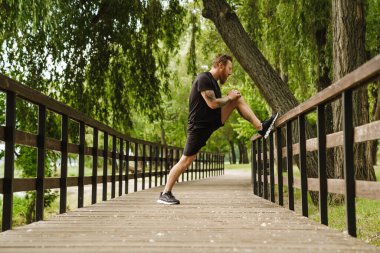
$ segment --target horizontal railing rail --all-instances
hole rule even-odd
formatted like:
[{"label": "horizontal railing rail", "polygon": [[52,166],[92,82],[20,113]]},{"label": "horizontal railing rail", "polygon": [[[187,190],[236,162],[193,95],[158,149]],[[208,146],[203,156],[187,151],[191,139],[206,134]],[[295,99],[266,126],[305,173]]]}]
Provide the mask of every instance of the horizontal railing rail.
[{"label": "horizontal railing rail", "polygon": [[[0,141],[5,141],[4,170],[4,177],[0,179],[0,192],[3,196],[2,231],[12,229],[13,205],[13,193],[25,191],[36,191],[36,200],[35,221],[43,220],[44,214],[44,191],[50,189],[60,189],[60,203],[59,212],[64,214],[67,210],[67,187],[78,187],[78,209],[84,206],[84,185],[91,185],[91,204],[95,204],[97,200],[97,192],[98,184],[102,184],[102,200],[106,201],[108,197],[108,183],[111,183],[111,198],[129,193],[129,180],[133,181],[134,191],[138,190],[139,179],[141,190],[165,184],[171,167],[180,159],[182,148],[136,139],[121,133],[102,123],[93,119],[78,111],[41,93],[23,85],[12,79],[0,74],[0,91],[6,93],[6,121],[5,126],[0,126]],[[186,181],[199,179],[224,174],[224,155],[218,153],[200,152],[190,168],[181,176],[180,180]],[[37,166],[36,177],[30,178],[15,178],[15,152],[18,145],[29,146],[37,149]],[[19,130],[16,126],[16,99],[21,99],[38,107],[38,119],[37,134]],[[46,155],[50,151],[59,152],[61,156],[60,177],[46,177],[44,170]],[[50,138],[46,135],[47,111],[57,114],[61,119],[61,139]],[[78,176],[68,176],[68,157],[73,154],[78,156]],[[69,121],[75,122],[79,127],[78,135],[79,143],[69,143]],[[92,168],[91,175],[85,175],[85,159],[88,155],[92,157]],[[91,146],[86,143],[86,128],[92,129],[92,141]],[[103,175],[97,175],[100,167]],[[102,165],[97,161],[103,159]],[[103,133],[102,139],[99,133]],[[115,188],[118,182],[118,189]],[[112,147],[108,147],[110,142]]]},{"label": "horizontal railing rail", "polygon": [[[257,135],[252,138],[252,181],[253,193],[275,203],[275,184],[278,188],[278,204],[283,206],[284,185],[288,186],[288,199],[289,209],[294,210],[294,188],[299,188],[301,192],[302,215],[308,217],[307,191],[319,191],[320,219],[322,224],[328,225],[327,208],[327,197],[328,193],[344,194],[345,198],[347,230],[351,236],[356,236],[356,220],[355,197],[362,197],[371,199],[380,200],[380,182],[355,180],[354,165],[354,143],[380,140],[380,121],[375,121],[359,126],[353,127],[352,108],[352,92],[358,88],[380,79],[380,54],[352,72],[280,117],[275,124],[276,131],[271,133],[268,141]],[[343,146],[344,162],[344,179],[328,179],[326,173],[326,149],[331,148]],[[327,134],[325,130],[325,109],[326,105],[341,98],[342,102],[343,131]],[[313,151],[318,151],[318,178],[307,178],[306,154]],[[306,115],[316,110],[317,115],[317,138],[306,139]],[[299,155],[300,179],[295,179],[293,175],[293,159],[294,155]],[[292,125],[295,121],[298,125],[298,143],[293,144],[292,133]],[[282,128],[286,128],[286,147],[282,147],[282,137],[281,132]],[[287,178],[283,178],[283,158],[286,158]],[[277,176],[274,170],[276,160],[277,164]]]}]

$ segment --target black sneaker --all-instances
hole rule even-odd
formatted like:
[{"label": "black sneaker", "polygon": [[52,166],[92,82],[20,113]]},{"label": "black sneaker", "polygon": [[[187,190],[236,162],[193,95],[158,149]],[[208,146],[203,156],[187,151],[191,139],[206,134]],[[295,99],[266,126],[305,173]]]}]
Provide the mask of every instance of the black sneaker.
[{"label": "black sneaker", "polygon": [[169,190],[169,192],[163,193],[161,191],[159,199],[158,198],[157,203],[165,204],[169,205],[173,205],[180,204],[180,201],[175,198]]},{"label": "black sneaker", "polygon": [[259,134],[266,139],[269,135],[270,133],[273,128],[275,122],[278,116],[278,113],[274,114],[276,115],[273,115],[268,119],[262,122],[262,130],[258,131]]}]

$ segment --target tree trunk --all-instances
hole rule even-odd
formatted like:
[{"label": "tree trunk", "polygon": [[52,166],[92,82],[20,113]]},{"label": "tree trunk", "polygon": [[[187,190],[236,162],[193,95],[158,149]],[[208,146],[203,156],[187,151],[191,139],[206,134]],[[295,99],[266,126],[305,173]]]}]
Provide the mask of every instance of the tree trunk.
[{"label": "tree trunk", "polygon": [[160,125],[161,131],[161,144],[163,145],[167,145],[165,134],[165,130],[163,126],[163,125],[162,121]]},{"label": "tree trunk", "polygon": [[241,141],[238,141],[239,156],[239,164],[242,164],[243,162],[243,153]]},{"label": "tree trunk", "polygon": [[249,162],[248,154],[248,150],[244,142],[242,143],[243,149],[243,164],[248,164]]},{"label": "tree trunk", "polygon": [[[326,22],[320,25],[315,24],[317,27],[315,34],[318,62],[317,70],[318,76],[316,81],[316,85],[318,92],[328,87],[332,82],[329,76],[330,70],[327,61],[326,47],[327,43],[327,31],[328,23]],[[334,178],[335,171],[334,166],[334,153],[332,149],[328,149],[326,155],[326,172],[328,178]],[[325,107],[325,129],[327,134],[333,133],[333,120],[332,105],[328,103]]]},{"label": "tree trunk", "polygon": [[[261,94],[273,110],[282,114],[290,110],[299,104],[297,100],[286,84],[283,81],[279,75],[268,62],[256,46],[244,29],[237,16],[225,0],[203,0],[204,6],[202,13],[203,16],[213,21],[218,31],[226,44],[242,67],[248,74],[257,86]],[[307,177],[318,177],[317,156],[309,152],[307,155]],[[298,124],[295,120],[293,123],[293,143],[298,142]],[[312,137],[310,126],[307,124],[306,131],[307,138]],[[295,161],[298,161],[295,156]]]},{"label": "tree trunk", "polygon": [[246,146],[244,142],[239,140],[238,142],[239,152],[239,164],[245,164],[249,163],[248,158],[248,152]]},{"label": "tree trunk", "polygon": [[275,111],[282,113],[286,112],[298,105],[298,102],[295,97],[278,74],[268,62],[247,34],[240,22],[237,16],[232,10],[225,0],[203,0],[204,6],[202,14],[205,18],[211,19],[214,23],[218,31],[233,54],[240,64],[256,84],[261,94],[271,107]]},{"label": "tree trunk", "polygon": [[234,164],[236,164],[236,155],[234,147],[234,145],[233,141],[230,140],[229,142],[231,153],[230,151],[232,159],[231,163]]},{"label": "tree trunk", "polygon": [[[365,48],[365,20],[362,0],[332,0],[333,45],[334,80],[338,80],[364,63],[366,59]],[[354,149],[354,153],[355,173],[356,179],[367,180],[375,180],[375,175],[372,162],[372,152],[368,152],[371,148],[370,142],[355,144]],[[353,123],[355,127],[369,122],[369,109],[367,88],[361,88],[353,92]],[[333,103],[334,127],[334,131],[340,131],[342,128],[342,110],[341,99]],[[343,157],[342,148],[337,148],[335,156],[335,176],[339,178],[344,178],[343,171]]]}]

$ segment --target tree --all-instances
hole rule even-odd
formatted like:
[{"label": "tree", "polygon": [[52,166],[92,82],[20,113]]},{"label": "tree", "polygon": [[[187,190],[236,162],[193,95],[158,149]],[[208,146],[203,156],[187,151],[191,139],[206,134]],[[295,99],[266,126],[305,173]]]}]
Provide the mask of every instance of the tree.
[{"label": "tree", "polygon": [[[334,72],[334,79],[338,80],[361,65],[366,61],[365,40],[365,23],[364,6],[362,0],[349,1],[347,0],[340,1],[332,0],[333,26],[333,40]],[[355,175],[357,179],[368,180],[376,180],[372,162],[373,161],[370,143],[362,143],[354,145]],[[354,91],[353,96],[353,122],[354,126],[361,125],[369,122],[369,115],[368,92],[366,87]],[[334,120],[334,131],[342,130],[342,119],[341,115],[342,107],[341,101],[336,101],[333,106]],[[341,150],[336,150],[335,160],[336,176],[340,178],[344,178],[343,171],[343,158]]]},{"label": "tree", "polygon": [[[243,27],[236,14],[225,0],[203,0],[204,5],[203,16],[213,21],[218,31],[229,48],[239,62],[242,67],[252,79],[258,88],[261,94],[273,110],[282,113],[287,112],[299,104],[294,95],[278,74],[258,49]],[[317,177],[317,158],[315,154],[308,153],[307,166],[307,171],[308,177]],[[295,123],[293,129],[293,142],[296,142],[298,138],[297,123]],[[312,136],[310,127],[307,127],[306,134],[307,137]]]},{"label": "tree", "polygon": [[[203,15],[213,21],[217,29],[237,59],[255,83],[263,96],[273,110],[283,112],[290,110],[299,103],[287,85],[281,79],[281,77],[268,62],[258,49],[256,45],[251,39],[243,27],[232,7],[226,3],[226,1],[204,0],[204,6]],[[317,46],[318,58],[321,59],[325,53],[323,52],[324,38],[326,34],[326,18],[323,23],[314,22],[315,37]],[[308,163],[307,165],[309,177],[317,176],[316,156],[312,154],[308,154]],[[320,73],[320,78],[316,80],[319,85],[326,85],[328,80],[328,75],[329,69],[322,65],[318,70]],[[307,138],[312,136],[310,127],[307,127]],[[293,142],[297,141],[298,137],[297,132],[293,136]],[[278,2],[278,8],[285,6],[282,2]],[[367,170],[374,170],[370,165]],[[326,2],[321,0],[324,4],[326,7]],[[275,9],[269,9],[269,13]],[[298,25],[302,26],[304,22],[302,22]],[[323,58],[326,62],[326,57]],[[309,1],[305,2],[309,4]]]},{"label": "tree", "polygon": [[[163,103],[162,94],[168,92],[170,73],[168,66],[171,55],[176,52],[179,37],[184,28],[182,18],[185,10],[178,0],[165,2],[157,0],[139,1],[98,0],[94,1],[69,1],[47,0],[25,1],[0,1],[0,71],[5,74],[51,97],[67,104],[106,124],[110,125],[121,132],[128,133],[132,127],[131,115],[134,110],[148,118],[150,122],[161,117],[161,111]],[[25,177],[35,174],[35,166],[36,152],[31,152],[28,148],[22,147],[17,150],[16,163]],[[30,132],[35,130],[36,111],[30,106],[17,105],[17,110],[27,116],[17,116],[18,129]],[[60,140],[60,117],[57,119],[47,120],[49,136]],[[46,156],[47,168],[59,158],[52,153]],[[30,195],[31,203],[28,216],[33,220],[34,196]],[[45,193],[45,204],[54,199],[54,195]],[[78,136],[76,129],[70,129],[70,134],[75,132],[73,143]],[[52,174],[51,170],[46,169],[45,176]]]},{"label": "tree", "polygon": [[35,1],[2,1],[0,12],[0,45],[0,54],[2,59],[1,70],[17,80],[78,109],[87,114],[126,133],[131,127],[130,112],[134,109],[147,115],[151,121],[160,117],[162,99],[161,94],[167,92],[170,73],[167,69],[170,57],[177,47],[178,39],[184,28],[182,20],[185,11],[178,0],[165,2],[157,0],[141,1],[102,1],[58,1],[39,0]]}]

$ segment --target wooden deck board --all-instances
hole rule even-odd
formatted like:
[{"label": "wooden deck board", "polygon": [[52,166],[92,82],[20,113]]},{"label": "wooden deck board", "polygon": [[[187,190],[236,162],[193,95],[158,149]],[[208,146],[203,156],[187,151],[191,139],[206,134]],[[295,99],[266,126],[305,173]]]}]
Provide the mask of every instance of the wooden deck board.
[{"label": "wooden deck board", "polygon": [[182,201],[180,206],[167,206],[156,204],[156,200],[162,187],[155,188],[130,194],[105,202],[56,216],[47,221],[38,222],[9,231],[0,233],[0,252],[50,252],[205,252],[352,252],[380,252],[379,248],[368,245],[361,241],[347,235],[311,221],[295,213],[252,195],[249,173],[230,173],[223,176],[190,182],[185,182],[175,185],[174,194]]}]

